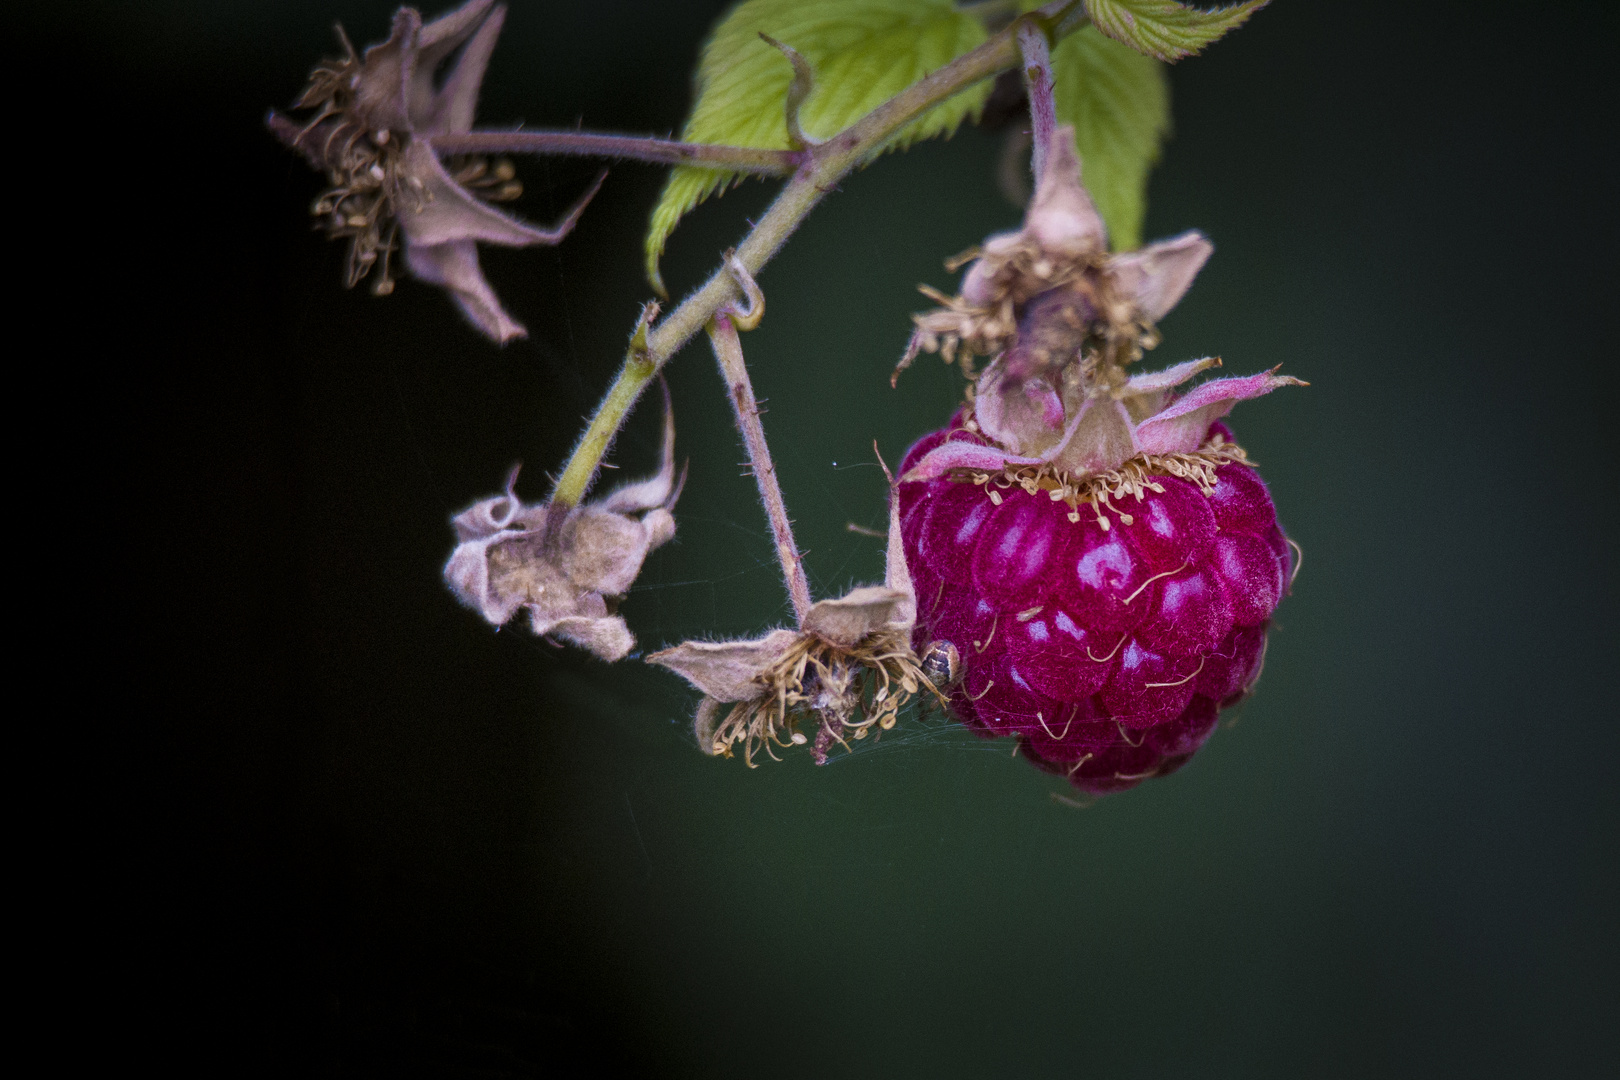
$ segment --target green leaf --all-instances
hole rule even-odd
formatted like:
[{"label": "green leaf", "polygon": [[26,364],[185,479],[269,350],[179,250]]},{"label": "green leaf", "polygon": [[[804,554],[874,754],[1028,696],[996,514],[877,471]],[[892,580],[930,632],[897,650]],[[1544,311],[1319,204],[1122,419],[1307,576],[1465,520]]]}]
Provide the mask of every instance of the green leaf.
[{"label": "green leaf", "polygon": [[1169,0],[1084,0],[1085,8],[1093,23],[1102,33],[1143,53],[1164,61],[1173,61],[1198,52],[1204,47],[1243,23],[1270,0],[1250,0],[1227,7],[1206,11]]},{"label": "green leaf", "polygon": [[1102,35],[1096,27],[1088,26],[1062,39],[1051,51],[1057,121],[1073,125],[1082,168],[1082,180],[1107,225],[1114,250],[1129,250],[1140,246],[1149,170],[1158,160],[1163,139],[1171,130],[1169,88],[1162,63]]},{"label": "green leaf", "polygon": [[[819,140],[832,136],[913,83],[983,43],[988,38],[982,23],[947,0],[746,0],[720,22],[702,53],[696,77],[696,102],[681,137],[686,141],[775,149],[789,149],[784,105],[794,71],[787,57],[758,37],[763,32],[801,53],[815,72],[815,87],[800,107],[799,120],[806,135]],[[711,194],[739,178],[731,171],[682,166],[674,168],[653,212],[645,243],[647,273],[656,290],[666,296],[657,261],[679,219]],[[903,148],[920,139],[952,134],[964,119],[977,118],[992,88],[986,79],[938,105],[901,130],[882,149]]]}]

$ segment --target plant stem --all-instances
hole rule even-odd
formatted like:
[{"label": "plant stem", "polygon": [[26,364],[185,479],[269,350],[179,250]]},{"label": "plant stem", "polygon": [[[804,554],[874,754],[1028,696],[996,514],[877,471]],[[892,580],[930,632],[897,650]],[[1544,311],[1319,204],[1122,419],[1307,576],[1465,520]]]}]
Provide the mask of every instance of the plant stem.
[{"label": "plant stem", "polygon": [[802,623],[811,606],[810,592],[764,433],[758,408],[744,360],[737,329],[728,311],[723,310],[710,321],[708,331],[739,429],[743,436],[753,474],[772,532],[775,549],[781,565],[785,584],[798,622]]},{"label": "plant stem", "polygon": [[1019,23],[1017,30],[1018,45],[1023,59],[1023,72],[1032,123],[1032,168],[1037,188],[1043,176],[1047,152],[1056,126],[1056,119],[1049,42],[1042,28],[1032,20]]},{"label": "plant stem", "polygon": [[430,138],[434,149],[442,155],[508,153],[525,153],[630,159],[662,164],[724,167],[733,171],[772,176],[788,176],[805,161],[803,152],[681,142],[672,140],[571,131],[479,131],[435,135]]},{"label": "plant stem", "polygon": [[[818,202],[854,168],[878,152],[885,141],[923,112],[980,80],[1014,67],[1020,60],[1015,34],[1024,21],[1043,19],[1056,36],[1082,25],[1083,19],[1073,18],[1076,0],[1054,0],[1036,12],[1022,17],[975,49],[944,66],[877,107],[842,132],[806,151],[807,158],[735,252],[747,273],[756,276]],[[646,355],[631,352],[557,481],[551,502],[562,507],[577,505],[591,486],[602,458],[632,405],[653,374],[710,321],[723,304],[740,298],[739,285],[724,265],[646,336]]]}]

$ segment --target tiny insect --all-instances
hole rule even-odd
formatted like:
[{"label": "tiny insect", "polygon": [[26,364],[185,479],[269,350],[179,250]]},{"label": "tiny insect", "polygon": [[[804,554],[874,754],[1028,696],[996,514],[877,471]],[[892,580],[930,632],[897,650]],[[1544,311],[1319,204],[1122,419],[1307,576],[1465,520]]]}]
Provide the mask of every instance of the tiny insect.
[{"label": "tiny insect", "polygon": [[936,687],[944,688],[954,685],[960,677],[961,669],[959,651],[953,643],[941,640],[930,643],[923,655],[921,665],[923,673]]}]

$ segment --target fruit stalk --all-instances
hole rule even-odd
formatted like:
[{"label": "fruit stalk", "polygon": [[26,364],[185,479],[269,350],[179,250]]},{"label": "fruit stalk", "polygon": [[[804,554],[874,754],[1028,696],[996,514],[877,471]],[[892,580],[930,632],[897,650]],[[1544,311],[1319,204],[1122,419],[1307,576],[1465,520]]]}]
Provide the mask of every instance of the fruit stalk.
[{"label": "fruit stalk", "polygon": [[660,164],[723,167],[740,172],[771,176],[788,176],[804,162],[803,152],[680,142],[674,140],[573,131],[546,131],[530,130],[508,131],[482,130],[434,135],[430,141],[439,155],[515,153],[628,159]]},{"label": "fruit stalk", "polygon": [[793,606],[797,623],[802,623],[812,604],[807,581],[760,419],[760,412],[745,364],[738,334],[738,324],[749,329],[763,311],[756,287],[751,289],[753,305],[746,314],[737,313],[729,306],[718,313],[709,325],[708,331],[739,429],[743,436],[751,468],[772,532],[774,546],[782,568],[784,583]]},{"label": "fruit stalk", "polygon": [[1043,29],[1032,20],[1018,24],[1018,44],[1023,60],[1023,72],[1032,126],[1032,170],[1037,185],[1044,172],[1046,150],[1056,127],[1056,114],[1049,43]]}]

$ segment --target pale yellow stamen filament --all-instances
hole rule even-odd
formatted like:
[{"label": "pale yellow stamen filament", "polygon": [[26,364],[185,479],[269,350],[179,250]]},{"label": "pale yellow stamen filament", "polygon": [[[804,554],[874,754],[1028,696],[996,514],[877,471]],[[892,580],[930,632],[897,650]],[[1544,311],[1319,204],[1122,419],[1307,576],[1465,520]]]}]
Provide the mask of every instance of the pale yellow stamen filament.
[{"label": "pale yellow stamen filament", "polygon": [[1126,639],[1130,636],[1128,631],[1122,633],[1121,637],[1109,654],[1102,658],[1098,658],[1091,652],[1089,644],[1087,648],[1087,655],[1093,661],[1099,663],[1105,663],[1112,659],[1119,650]]},{"label": "pale yellow stamen filament", "polygon": [[1064,740],[1073,722],[1078,706],[1076,706],[1076,709],[1070,713],[1069,719],[1066,721],[1063,733],[1059,735],[1053,734],[1045,720],[1042,712],[1037,711],[1037,718],[1043,728],[1049,736],[1055,741],[1060,742]]},{"label": "pale yellow stamen filament", "polygon": [[1170,571],[1162,572],[1148,579],[1123,602],[1128,607],[1136,597],[1153,582],[1161,578],[1179,573],[1191,564],[1185,561],[1181,566]]},{"label": "pale yellow stamen filament", "polygon": [[1207,661],[1207,657],[1203,657],[1200,661],[1199,667],[1192,673],[1188,676],[1175,682],[1157,683],[1150,683],[1144,684],[1145,688],[1157,688],[1174,687],[1183,685],[1197,676],[1201,671]]},{"label": "pale yellow stamen filament", "polygon": [[982,643],[978,641],[973,642],[976,652],[982,654],[989,646],[993,640],[999,623],[999,612],[993,620],[992,627],[990,633]]}]

